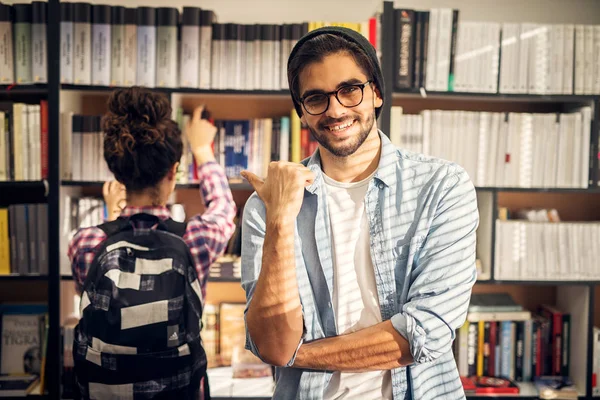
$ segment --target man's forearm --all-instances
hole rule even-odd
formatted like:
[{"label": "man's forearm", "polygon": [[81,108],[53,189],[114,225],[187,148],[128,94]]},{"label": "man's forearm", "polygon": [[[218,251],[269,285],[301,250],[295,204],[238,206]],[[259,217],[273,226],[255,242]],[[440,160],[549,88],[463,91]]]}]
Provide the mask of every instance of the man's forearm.
[{"label": "man's forearm", "polygon": [[265,360],[274,365],[283,365],[291,359],[301,338],[303,330],[303,322],[296,275],[294,244],[294,219],[287,219],[271,218],[267,217],[262,260],[262,266],[253,297],[246,316],[249,332],[261,355]]},{"label": "man's forearm", "polygon": [[317,340],[313,342],[303,344],[299,350],[293,367],[298,368],[321,370],[349,372],[362,372],[380,370],[388,370],[408,365],[413,362],[408,341],[397,332],[390,321],[385,321],[374,326],[349,334]]}]

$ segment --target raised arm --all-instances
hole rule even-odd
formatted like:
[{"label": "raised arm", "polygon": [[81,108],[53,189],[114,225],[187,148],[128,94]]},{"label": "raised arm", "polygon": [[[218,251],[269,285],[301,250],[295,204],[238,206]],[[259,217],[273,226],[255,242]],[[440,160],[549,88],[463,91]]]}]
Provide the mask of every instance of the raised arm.
[{"label": "raised arm", "polygon": [[255,354],[269,364],[280,366],[289,365],[294,356],[303,335],[303,320],[297,282],[294,243],[295,221],[302,203],[304,188],[314,180],[314,175],[310,170],[299,164],[280,162],[270,164],[267,178],[264,182],[252,173],[244,172],[244,176],[254,187],[260,200],[254,195],[248,202],[245,208],[242,230],[243,235],[242,248],[242,283],[246,292],[248,304],[245,316],[248,336],[248,346]]}]

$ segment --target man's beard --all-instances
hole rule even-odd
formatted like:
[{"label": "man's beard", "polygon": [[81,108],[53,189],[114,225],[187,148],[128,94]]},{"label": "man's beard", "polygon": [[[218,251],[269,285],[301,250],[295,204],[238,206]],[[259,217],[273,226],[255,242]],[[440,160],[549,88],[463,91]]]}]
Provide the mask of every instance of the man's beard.
[{"label": "man's beard", "polygon": [[[365,141],[369,135],[373,127],[375,120],[375,113],[370,113],[366,121],[363,122],[362,118],[356,116],[339,120],[328,118],[318,124],[318,130],[310,126],[308,127],[312,135],[318,143],[326,149],[332,154],[337,157],[346,157],[355,153]],[[356,120],[355,124],[359,127],[359,134],[350,138],[350,143],[346,143],[342,145],[338,144],[336,138],[328,135],[328,129],[324,126],[336,123],[344,123],[352,120]]]}]

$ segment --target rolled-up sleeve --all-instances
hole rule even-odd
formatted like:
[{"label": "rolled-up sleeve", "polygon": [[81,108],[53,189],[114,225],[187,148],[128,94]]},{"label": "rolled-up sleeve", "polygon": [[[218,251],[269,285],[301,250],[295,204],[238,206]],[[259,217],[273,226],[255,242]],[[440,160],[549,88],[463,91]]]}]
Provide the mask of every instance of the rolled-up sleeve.
[{"label": "rolled-up sleeve", "polygon": [[[241,269],[242,274],[241,283],[246,295],[246,305],[244,313],[246,336],[245,348],[249,350],[264,362],[267,363],[261,356],[256,345],[252,339],[249,332],[246,317],[247,312],[252,300],[262,265],[263,247],[266,230],[266,211],[263,203],[255,192],[248,200],[245,205],[242,220],[242,234]],[[299,348],[303,341],[301,338],[292,358],[286,365],[286,367],[292,366],[294,362]]]},{"label": "rolled-up sleeve", "polygon": [[414,255],[410,289],[407,300],[400,312],[392,317],[391,321],[396,330],[409,342],[414,362],[418,364],[430,362],[450,351],[455,337],[455,332],[465,321],[472,288],[476,280],[476,231],[479,223],[479,219],[475,189],[466,172],[461,170],[447,174],[442,180],[440,194],[430,227],[421,247]]}]

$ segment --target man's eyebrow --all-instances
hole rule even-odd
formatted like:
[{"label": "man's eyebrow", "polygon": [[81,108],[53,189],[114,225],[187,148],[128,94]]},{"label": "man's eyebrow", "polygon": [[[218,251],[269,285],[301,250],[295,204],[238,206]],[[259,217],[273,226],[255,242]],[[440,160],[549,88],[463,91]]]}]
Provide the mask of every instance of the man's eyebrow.
[{"label": "man's eyebrow", "polygon": [[[357,78],[351,78],[349,79],[341,82],[336,86],[336,90],[343,86],[360,84],[365,82]],[[306,91],[300,96],[301,100],[310,95],[317,94],[321,94],[325,93],[325,91],[318,89],[311,89]]]}]

